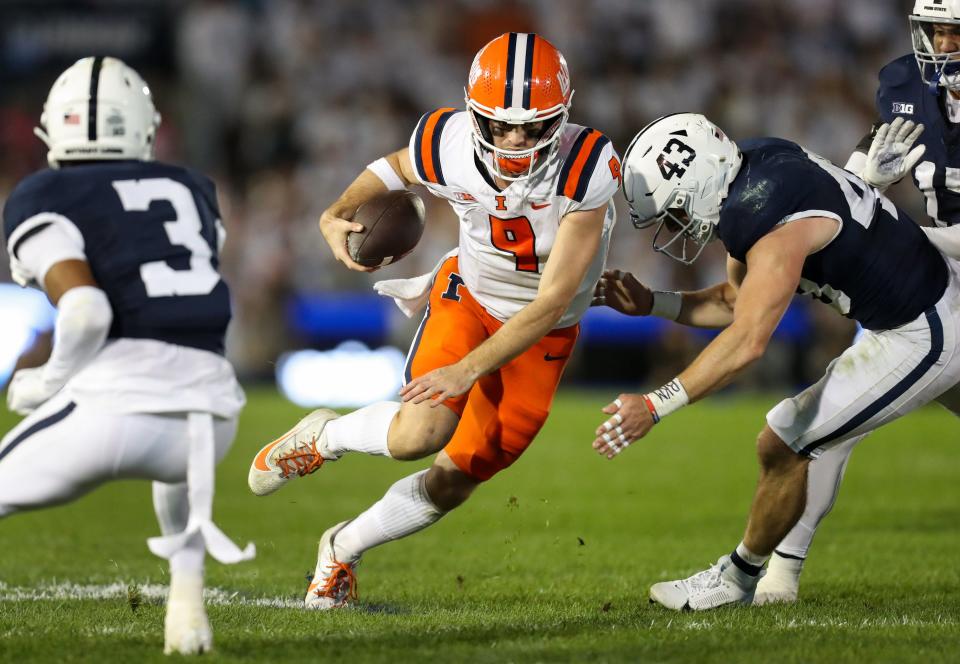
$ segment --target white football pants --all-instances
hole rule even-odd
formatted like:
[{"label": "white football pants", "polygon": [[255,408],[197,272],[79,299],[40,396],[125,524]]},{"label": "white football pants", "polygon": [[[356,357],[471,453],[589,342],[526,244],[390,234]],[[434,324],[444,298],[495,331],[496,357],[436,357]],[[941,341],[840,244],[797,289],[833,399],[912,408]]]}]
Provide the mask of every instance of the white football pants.
[{"label": "white football pants", "polygon": [[[934,309],[914,322],[891,331],[866,332],[830,366],[821,380],[793,399],[785,400],[768,414],[768,422],[777,434],[795,450],[815,457],[808,467],[806,508],[800,520],[776,548],[779,553],[802,558],[806,557],[819,523],[832,510],[852,449],[872,430],[933,399],[960,417],[959,353],[960,331],[960,263],[950,260],[951,276],[946,293]],[[825,444],[838,431],[844,432]]]},{"label": "white football pants", "polygon": [[[76,406],[66,395],[58,394],[22,421],[0,441],[0,518],[19,511],[35,509],[71,501],[109,480],[133,478],[154,480],[154,506],[163,535],[184,531],[189,515],[189,501],[186,482],[190,441],[186,414],[111,413],[89,407]],[[213,418],[215,455],[217,462],[225,455],[233,441],[238,420]]]}]

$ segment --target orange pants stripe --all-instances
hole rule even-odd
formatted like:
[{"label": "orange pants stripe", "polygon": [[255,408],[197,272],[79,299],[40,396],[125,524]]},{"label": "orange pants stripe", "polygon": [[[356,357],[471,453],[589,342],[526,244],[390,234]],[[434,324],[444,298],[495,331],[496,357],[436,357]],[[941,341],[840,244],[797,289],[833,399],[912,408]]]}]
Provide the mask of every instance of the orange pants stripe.
[{"label": "orange pants stripe", "polygon": [[[445,448],[446,453],[462,471],[479,480],[486,480],[513,463],[531,443],[546,420],[559,382],[579,332],[579,325],[552,331],[519,356],[496,371],[479,379],[469,392],[443,403],[461,417],[457,429]],[[459,261],[453,257],[444,262],[433,285],[426,314],[412,345],[405,372],[407,381],[443,366],[454,364],[498,330],[503,324],[489,314],[471,295],[457,273]]]}]

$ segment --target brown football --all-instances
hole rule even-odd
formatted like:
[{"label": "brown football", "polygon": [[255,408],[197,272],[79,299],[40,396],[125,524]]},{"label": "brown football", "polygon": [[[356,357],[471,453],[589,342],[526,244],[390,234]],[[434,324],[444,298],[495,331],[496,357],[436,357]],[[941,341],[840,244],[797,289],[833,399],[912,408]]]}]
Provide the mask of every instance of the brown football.
[{"label": "brown football", "polygon": [[404,190],[395,190],[378,195],[359,207],[352,220],[365,226],[365,230],[359,233],[351,232],[347,238],[347,246],[350,257],[359,264],[368,267],[384,266],[397,261],[412,251],[422,236],[424,225],[424,203],[417,194]]}]

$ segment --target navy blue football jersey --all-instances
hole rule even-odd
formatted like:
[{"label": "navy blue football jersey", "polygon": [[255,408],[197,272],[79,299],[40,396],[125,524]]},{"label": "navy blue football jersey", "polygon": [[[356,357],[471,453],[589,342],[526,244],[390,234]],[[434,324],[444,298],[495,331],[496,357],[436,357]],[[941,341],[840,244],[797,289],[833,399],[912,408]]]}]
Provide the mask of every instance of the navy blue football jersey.
[{"label": "navy blue football jersey", "polygon": [[740,142],[744,162],[722,206],[717,231],[730,256],[742,262],[755,243],[779,224],[793,219],[815,216],[835,218],[842,224],[838,236],[825,247],[805,259],[798,292],[820,299],[868,329],[890,329],[909,322],[938,301],[945,290],[949,275],[945,261],[920,228],[906,215],[859,178],[791,142],[774,138],[763,138]]},{"label": "navy blue football jersey", "polygon": [[[83,239],[84,253],[98,283],[108,296],[114,313],[110,338],[145,338],[222,353],[226,328],[231,316],[228,288],[219,275],[218,238],[219,212],[213,183],[206,177],[180,167],[153,162],[121,161],[84,164],[37,172],[20,182],[4,205],[4,232],[13,255],[24,240],[43,229],[54,214],[63,217],[78,229]],[[10,247],[9,238],[23,225],[19,238]]]},{"label": "navy blue football jersey", "polygon": [[910,54],[896,59],[881,69],[876,100],[877,110],[882,121],[888,123],[898,116],[923,124],[925,128],[917,142],[927,146],[922,159],[913,169],[913,181],[926,198],[927,213],[937,226],[949,226],[960,222],[960,125],[949,121],[945,113],[943,88],[939,88],[932,92],[923,82],[914,56]]}]

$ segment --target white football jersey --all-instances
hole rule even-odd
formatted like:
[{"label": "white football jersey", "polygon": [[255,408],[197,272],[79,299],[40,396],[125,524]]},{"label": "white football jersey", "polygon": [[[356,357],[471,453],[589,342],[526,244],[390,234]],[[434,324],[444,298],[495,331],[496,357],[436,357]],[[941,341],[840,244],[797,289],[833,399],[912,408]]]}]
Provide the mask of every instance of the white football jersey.
[{"label": "white football jersey", "polygon": [[459,271],[468,289],[481,305],[501,322],[509,319],[535,298],[545,263],[549,258],[562,219],[569,213],[608,205],[601,245],[572,302],[556,327],[565,327],[577,323],[590,305],[594,288],[603,270],[615,217],[612,199],[620,184],[620,160],[608,138],[596,130],[568,123],[559,141],[559,150],[551,163],[529,179],[514,181],[501,191],[474,149],[471,120],[466,111],[447,108],[424,114],[410,140],[410,156],[419,180],[435,195],[449,201],[459,218]]}]

